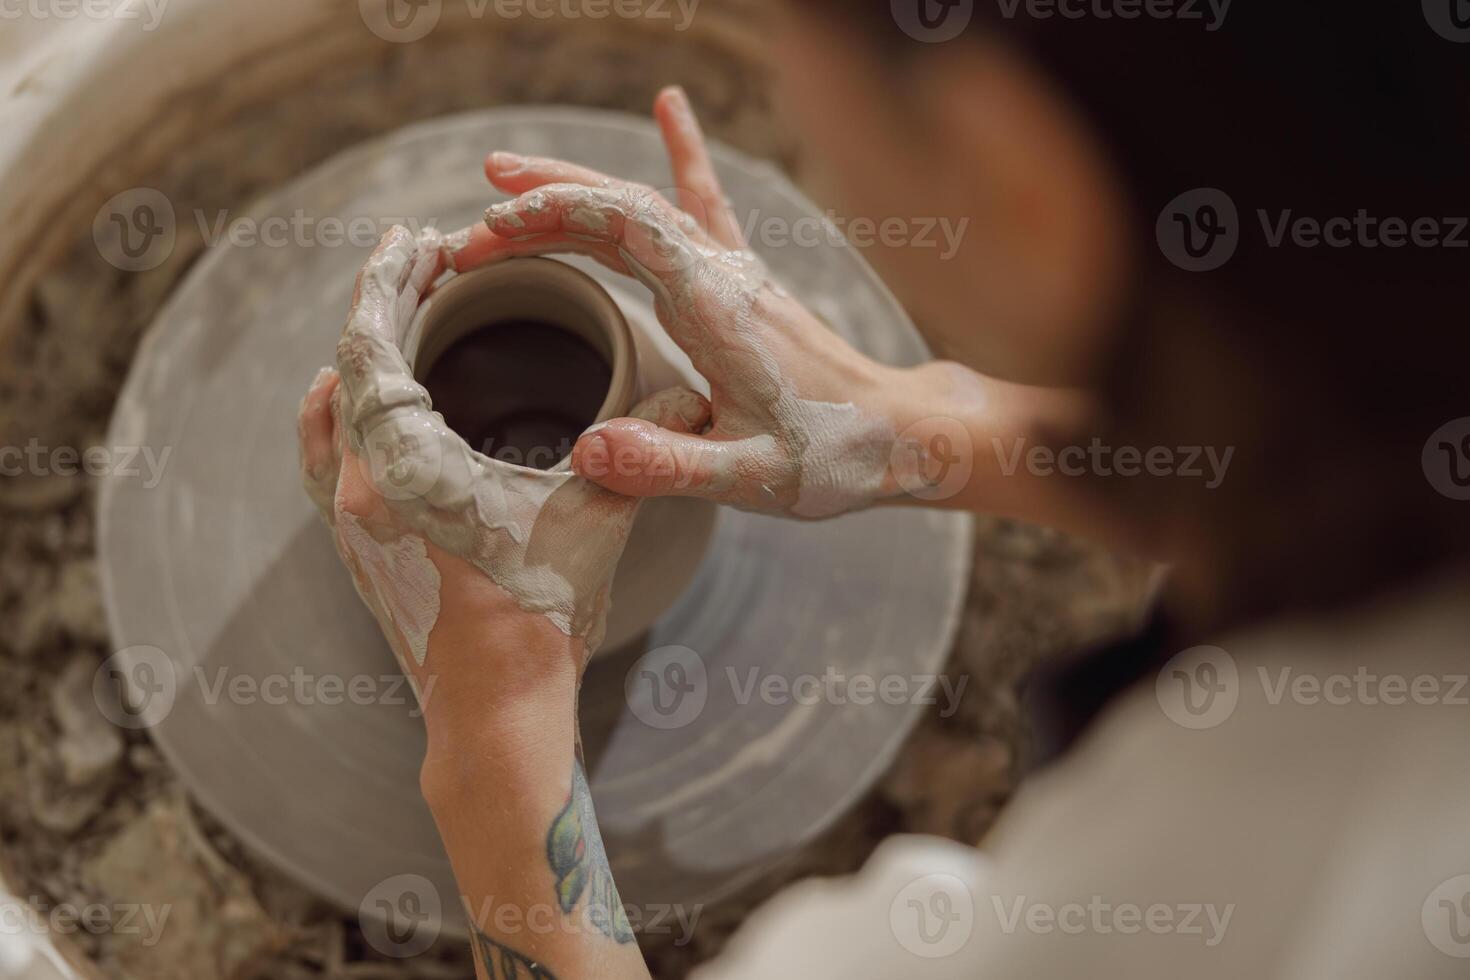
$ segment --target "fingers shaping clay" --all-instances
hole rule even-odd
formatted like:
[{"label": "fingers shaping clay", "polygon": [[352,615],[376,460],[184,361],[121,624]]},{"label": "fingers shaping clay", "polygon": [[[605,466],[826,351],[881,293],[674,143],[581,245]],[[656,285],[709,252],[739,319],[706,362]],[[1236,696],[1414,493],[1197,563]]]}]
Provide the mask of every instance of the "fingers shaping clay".
[{"label": "fingers shaping clay", "polygon": [[[343,420],[350,444],[371,469],[372,481],[391,509],[438,546],[471,562],[525,607],[596,649],[604,638],[611,580],[638,511],[635,502],[600,489],[555,463],[557,446],[532,445],[546,468],[500,461],[474,447],[438,411],[424,382],[447,381],[451,412],[469,429],[481,424],[504,431],[529,418],[540,431],[559,424],[574,440],[582,414],[597,405],[588,423],[629,414],[640,389],[635,345],[627,322],[605,290],[579,271],[552,260],[511,260],[452,278],[419,308],[417,300],[434,245],[396,229],[363,271],[357,306],[339,349]],[[633,567],[635,605],[614,636],[619,642],[638,634],[681,592],[686,583]],[[665,551],[690,551],[696,564],[706,544],[711,521],[682,507],[683,525],[658,530]],[[491,378],[475,379],[455,357],[497,352],[505,372],[521,374],[520,400],[490,390]],[[558,352],[576,358],[577,375],[554,363]],[[679,417],[654,421],[679,426]],[[656,413],[664,401],[642,409]],[[407,329],[396,321],[410,314]]]}]

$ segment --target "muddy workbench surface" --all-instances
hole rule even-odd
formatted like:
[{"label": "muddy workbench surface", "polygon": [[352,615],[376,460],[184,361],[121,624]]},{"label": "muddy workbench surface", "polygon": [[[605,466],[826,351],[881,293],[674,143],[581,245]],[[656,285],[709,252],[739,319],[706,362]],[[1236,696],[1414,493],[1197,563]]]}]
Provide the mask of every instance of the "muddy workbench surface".
[{"label": "muddy workbench surface", "polygon": [[[148,903],[171,908],[161,936],[80,933],[64,939],[104,977],[166,978],[463,977],[471,974],[467,952],[441,941],[435,954],[406,961],[386,960],[367,947],[352,917],[326,906],[261,863],[194,806],[144,733],[116,730],[97,712],[91,691],[95,670],[111,652],[96,576],[93,478],[0,476],[0,861],[14,892],[49,904]],[[684,83],[713,137],[783,165],[801,182],[803,163],[774,111],[747,3],[728,3],[680,41],[632,29],[574,29],[538,22],[411,46],[364,46],[284,101],[214,119],[206,105],[173,109],[198,112],[197,137],[137,181],[165,192],[181,213],[236,211],[256,195],[360,140],[430,116],[496,104],[576,104],[645,113],[663,83]],[[854,871],[883,836],[905,830],[975,842],[983,835],[1015,785],[1019,746],[1016,679],[1034,661],[1126,630],[1138,615],[1150,570],[1045,530],[985,518],[976,523],[973,578],[949,672],[970,677],[959,710],[947,718],[932,708],[879,786],[823,837],[734,899],[704,910],[694,942],[644,941],[656,977],[677,977],[716,952],[749,909],[794,878]],[[0,446],[104,446],[110,411],[142,333],[177,281],[205,246],[196,222],[179,221],[177,246],[168,262],[149,273],[123,273],[107,264],[93,247],[90,227],[78,227],[75,248],[44,277],[13,340],[14,357],[0,367]]]}]

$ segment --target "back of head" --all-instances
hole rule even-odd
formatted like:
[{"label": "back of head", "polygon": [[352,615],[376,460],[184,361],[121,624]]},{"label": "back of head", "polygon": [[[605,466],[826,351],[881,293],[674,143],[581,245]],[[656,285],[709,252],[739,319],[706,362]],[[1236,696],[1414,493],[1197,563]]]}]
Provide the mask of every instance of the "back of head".
[{"label": "back of head", "polygon": [[[1097,379],[1110,407],[1115,445],[1233,448],[1229,477],[1214,490],[1187,481],[1100,480],[1099,489],[1125,507],[1156,513],[1162,525],[1207,525],[1236,615],[1276,606],[1347,599],[1442,562],[1462,559],[1470,547],[1470,504],[1446,494],[1442,475],[1426,471],[1435,432],[1470,413],[1465,381],[1470,345],[1462,297],[1470,277],[1470,43],[1455,43],[1454,0],[1409,4],[1245,4],[1115,0],[980,0],[965,34],[1005,40],[1042,68],[1080,109],[1118,176],[1130,216],[1134,277]],[[941,47],[917,40],[898,23],[891,0],[818,0],[897,74]]]}]

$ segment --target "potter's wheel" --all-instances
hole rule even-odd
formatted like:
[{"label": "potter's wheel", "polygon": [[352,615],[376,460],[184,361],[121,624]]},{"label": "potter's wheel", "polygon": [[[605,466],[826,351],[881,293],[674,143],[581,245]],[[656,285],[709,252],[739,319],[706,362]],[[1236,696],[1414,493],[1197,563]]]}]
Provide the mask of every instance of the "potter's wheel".
[{"label": "potter's wheel", "polygon": [[[158,486],[119,476],[103,484],[99,558],[113,635],[129,671],[155,695],[144,713],[154,738],[205,807],[257,851],[318,892],[354,910],[382,881],[406,874],[423,875],[437,887],[451,930],[461,915],[453,878],[417,786],[424,736],[391,657],[298,484],[294,424],[298,401],[318,367],[331,362],[357,270],[370,248],[342,244],[321,225],[265,243],[221,243],[210,250],[161,313],[138,356],[116,412],[109,443],[171,452]],[[761,697],[765,677],[908,678],[942,669],[965,587],[969,536],[963,516],[895,509],[799,524],[722,510],[707,554],[686,590],[643,641],[593,662],[581,700],[592,789],[622,896],[634,905],[706,903],[728,892],[819,832],[878,777],[924,705],[898,698],[850,697],[858,688],[799,682],[793,696]],[[362,217],[452,228],[471,223],[499,195],[482,180],[481,160],[492,149],[558,156],[661,187],[671,180],[655,127],[615,113],[539,109],[478,112],[424,124],[343,154],[257,205],[249,219],[285,218],[287,228]],[[920,362],[927,353],[909,321],[854,250],[830,245],[769,247],[755,244],[779,276],[855,345],[889,364]],[[819,214],[774,168],[715,146],[715,157],[740,214],[792,222]],[[573,259],[607,286],[631,320],[650,321],[652,304],[640,286]],[[680,677],[691,693],[669,714],[653,707],[650,677]],[[179,214],[181,235],[216,219]],[[347,696],[332,679],[367,678]]]}]

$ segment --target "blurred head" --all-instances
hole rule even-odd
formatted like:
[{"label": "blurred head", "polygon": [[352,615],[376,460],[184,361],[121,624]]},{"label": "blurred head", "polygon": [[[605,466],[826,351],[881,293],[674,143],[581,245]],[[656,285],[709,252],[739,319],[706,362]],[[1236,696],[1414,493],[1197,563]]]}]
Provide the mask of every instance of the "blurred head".
[{"label": "blurred head", "polygon": [[[1104,396],[1112,445],[1233,448],[1229,478],[1214,491],[1186,480],[1095,479],[1093,489],[1142,526],[1159,547],[1212,563],[1237,607],[1351,595],[1369,584],[1465,554],[1470,517],[1427,479],[1420,453],[1439,426],[1470,413],[1464,380],[1470,349],[1462,300],[1470,261],[1470,233],[1454,220],[1470,214],[1470,93],[1466,47],[1440,36],[1419,4],[1147,5],[1098,0],[1037,4],[1022,0],[787,0],[776,50],[781,100],[820,176],[849,217],[969,220],[957,255],[911,246],[876,247],[871,254],[940,353],[1009,380],[1090,385]],[[972,5],[974,14],[950,41],[925,42],[923,24],[960,24]],[[1190,7],[1199,19],[1148,15]]]},{"label": "blurred head", "polygon": [[1095,362],[1109,305],[1116,304],[1127,264],[1122,227],[1127,218],[1116,185],[1087,122],[1051,80],[1013,46],[985,34],[948,44],[918,45],[889,18],[888,4],[791,3],[776,55],[783,102],[824,183],[839,197],[849,218],[902,219],[915,229],[922,218],[966,222],[958,251],[876,244],[873,256],[942,352],[1007,380],[1051,382],[1078,379]]}]

